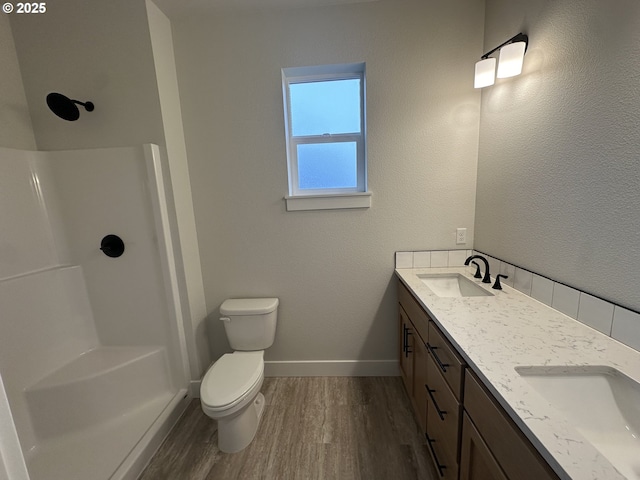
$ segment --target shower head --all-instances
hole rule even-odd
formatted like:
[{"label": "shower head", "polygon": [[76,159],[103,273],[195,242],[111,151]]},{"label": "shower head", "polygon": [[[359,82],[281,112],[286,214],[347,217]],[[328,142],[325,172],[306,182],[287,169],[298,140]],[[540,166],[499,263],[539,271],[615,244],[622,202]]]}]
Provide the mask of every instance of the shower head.
[{"label": "shower head", "polygon": [[80,105],[84,107],[86,111],[90,112],[94,110],[94,104],[91,102],[81,102],[77,100],[73,100],[59,93],[51,93],[47,95],[46,100],[47,104],[54,114],[63,119],[69,121],[74,121],[78,119],[80,115],[79,108],[75,105]]}]

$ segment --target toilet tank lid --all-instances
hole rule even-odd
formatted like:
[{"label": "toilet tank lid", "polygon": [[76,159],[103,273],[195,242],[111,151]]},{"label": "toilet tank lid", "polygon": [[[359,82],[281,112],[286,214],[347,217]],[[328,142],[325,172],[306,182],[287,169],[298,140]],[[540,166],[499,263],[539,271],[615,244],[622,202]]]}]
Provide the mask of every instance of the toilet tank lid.
[{"label": "toilet tank lid", "polygon": [[270,313],[277,309],[279,302],[279,298],[239,298],[237,299],[228,299],[223,302],[220,308],[220,313],[223,315],[258,315]]}]

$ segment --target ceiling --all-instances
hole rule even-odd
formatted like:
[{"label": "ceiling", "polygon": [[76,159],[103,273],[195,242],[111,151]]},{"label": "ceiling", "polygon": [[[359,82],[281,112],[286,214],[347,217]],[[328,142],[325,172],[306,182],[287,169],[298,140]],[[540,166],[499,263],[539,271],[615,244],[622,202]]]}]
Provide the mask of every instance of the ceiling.
[{"label": "ceiling", "polygon": [[206,11],[225,10],[242,10],[284,8],[296,8],[348,4],[374,2],[379,0],[152,0],[167,16],[171,17],[193,13]]}]

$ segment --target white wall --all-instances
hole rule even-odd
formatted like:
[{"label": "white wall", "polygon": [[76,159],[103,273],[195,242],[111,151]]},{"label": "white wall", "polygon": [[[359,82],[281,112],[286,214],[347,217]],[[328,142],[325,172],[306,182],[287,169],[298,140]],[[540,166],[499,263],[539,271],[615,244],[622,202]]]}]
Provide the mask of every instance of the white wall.
[{"label": "white wall", "polygon": [[[246,296],[277,296],[282,301],[275,343],[266,353],[266,360],[396,359],[396,299],[393,275],[395,250],[455,248],[455,227],[468,227],[470,247],[473,237],[479,102],[479,93],[473,90],[471,76],[474,60],[481,55],[484,1],[473,0],[385,0],[371,3],[329,7],[201,13],[173,20],[176,58],[207,304],[211,315],[207,328],[211,335],[213,360],[229,348],[216,312],[224,298]],[[287,180],[280,68],[284,67],[361,61],[367,64],[369,187],[373,194],[373,207],[365,210],[286,212],[283,197],[287,191]]]},{"label": "white wall", "polygon": [[0,64],[2,68],[2,75],[0,75],[0,126],[0,146],[19,149],[35,149],[35,140],[25,94],[8,15],[2,14],[0,18]]},{"label": "white wall", "polygon": [[492,48],[521,30],[527,32],[530,40],[523,75],[503,81],[483,90],[479,153],[475,248],[533,271],[639,311],[638,268],[640,264],[640,161],[640,89],[640,3],[635,0],[596,1],[546,0],[487,0],[485,50]]}]

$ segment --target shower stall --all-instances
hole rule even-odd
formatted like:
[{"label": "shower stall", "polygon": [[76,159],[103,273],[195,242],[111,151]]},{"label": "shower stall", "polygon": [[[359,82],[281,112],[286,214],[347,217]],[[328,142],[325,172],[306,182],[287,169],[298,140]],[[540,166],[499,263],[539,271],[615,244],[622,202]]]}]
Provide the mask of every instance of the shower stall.
[{"label": "shower stall", "polygon": [[[0,424],[0,461],[6,465],[25,465],[29,480],[113,480],[134,479],[188,403],[189,374],[167,198],[170,194],[157,145],[143,145],[134,147],[46,152],[0,149],[0,373],[0,414],[0,418],[11,418],[11,430]],[[14,431],[14,448],[22,458],[9,457],[8,430]],[[108,248],[115,237],[122,240],[121,248]]]}]

